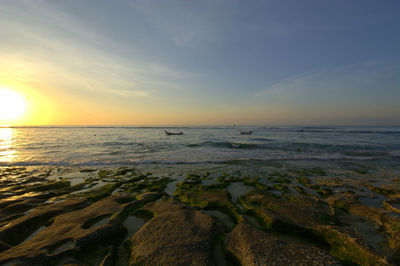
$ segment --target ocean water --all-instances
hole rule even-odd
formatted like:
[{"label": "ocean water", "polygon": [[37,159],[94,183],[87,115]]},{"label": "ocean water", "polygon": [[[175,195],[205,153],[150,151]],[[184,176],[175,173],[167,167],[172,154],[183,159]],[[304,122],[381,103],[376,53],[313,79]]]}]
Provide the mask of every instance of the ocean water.
[{"label": "ocean water", "polygon": [[[142,164],[186,164],[223,163],[247,161],[321,160],[353,160],[360,161],[371,160],[400,161],[400,127],[270,127],[266,126],[232,127],[217,126],[219,127],[26,127],[0,128],[0,166],[21,165],[45,165],[76,166]],[[164,134],[165,129],[169,131],[183,131],[184,135],[176,136],[168,136]],[[252,129],[253,135],[240,135],[238,131],[247,131]]]}]

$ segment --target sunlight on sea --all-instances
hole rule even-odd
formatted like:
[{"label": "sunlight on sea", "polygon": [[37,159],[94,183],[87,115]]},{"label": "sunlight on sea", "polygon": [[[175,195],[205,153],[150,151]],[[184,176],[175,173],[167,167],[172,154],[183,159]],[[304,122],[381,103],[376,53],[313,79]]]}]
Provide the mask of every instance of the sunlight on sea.
[{"label": "sunlight on sea", "polygon": [[[154,127],[0,127],[0,166],[61,165],[110,165],[145,164],[177,164],[232,163],[251,161],[310,160],[356,160],[360,161],[373,160],[397,161],[400,154],[400,128],[396,127],[385,128],[381,127],[272,127],[252,126],[236,128],[220,126],[214,127],[172,127],[168,128]],[[178,136],[167,136],[164,132],[165,128],[172,132],[185,132]],[[253,131],[248,135],[241,135],[239,131]]]},{"label": "sunlight on sea", "polygon": [[13,147],[13,144],[15,140],[14,135],[14,129],[12,128],[0,128],[0,162],[6,162],[10,163],[14,161],[17,156],[16,151]]}]

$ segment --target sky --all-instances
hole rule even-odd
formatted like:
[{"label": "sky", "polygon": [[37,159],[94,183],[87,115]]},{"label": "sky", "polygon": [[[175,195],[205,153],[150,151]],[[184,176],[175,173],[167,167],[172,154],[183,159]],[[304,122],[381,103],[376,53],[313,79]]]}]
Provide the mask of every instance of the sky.
[{"label": "sky", "polygon": [[24,114],[12,120],[0,122],[18,125],[214,125],[218,124],[269,125],[400,125],[400,0],[306,0],[302,1],[288,0],[239,1],[235,0],[170,0],[166,1],[138,0],[0,0],[0,89],[15,91],[25,99],[26,105]]}]

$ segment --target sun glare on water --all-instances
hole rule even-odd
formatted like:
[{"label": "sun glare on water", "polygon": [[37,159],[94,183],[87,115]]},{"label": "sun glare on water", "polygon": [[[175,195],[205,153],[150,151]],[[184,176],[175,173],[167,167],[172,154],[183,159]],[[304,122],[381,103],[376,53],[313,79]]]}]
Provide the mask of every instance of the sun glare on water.
[{"label": "sun glare on water", "polygon": [[26,104],[24,98],[19,94],[18,93],[11,90],[0,89],[0,124],[2,120],[3,121],[11,121],[18,118],[24,113]]}]

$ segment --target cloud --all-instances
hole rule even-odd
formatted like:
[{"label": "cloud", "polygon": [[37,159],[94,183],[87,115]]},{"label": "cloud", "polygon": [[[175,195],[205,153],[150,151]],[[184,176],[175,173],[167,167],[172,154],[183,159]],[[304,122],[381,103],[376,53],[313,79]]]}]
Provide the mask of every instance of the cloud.
[{"label": "cloud", "polygon": [[400,84],[400,66],[372,61],[368,61],[363,63],[327,69],[312,70],[288,77],[265,88],[255,93],[253,97],[262,98],[265,102],[272,103],[287,103],[314,104],[317,102],[322,103],[338,104],[345,103],[357,105],[380,101],[390,104],[394,103],[393,96],[400,96],[400,89],[398,84]]},{"label": "cloud", "polygon": [[226,16],[227,12],[227,8],[231,8],[236,5],[232,2],[227,5],[222,5],[224,1],[173,1],[163,2],[162,1],[131,1],[131,6],[145,17],[149,23],[153,25],[157,29],[168,36],[170,40],[178,46],[189,47],[194,47],[202,43],[215,41],[219,34],[218,29],[222,24],[221,16]]},{"label": "cloud", "polygon": [[66,89],[86,93],[107,94],[117,97],[151,97],[161,90],[179,88],[181,81],[195,76],[196,74],[183,72],[153,60],[146,60],[135,58],[124,58],[118,54],[118,44],[88,27],[76,17],[59,9],[48,1],[22,1],[7,5],[2,4],[4,8],[1,13],[8,15],[0,17],[0,36],[5,36],[1,48],[7,51],[0,62],[0,72],[9,79],[16,79],[20,81],[41,82],[47,82],[57,89]]}]

